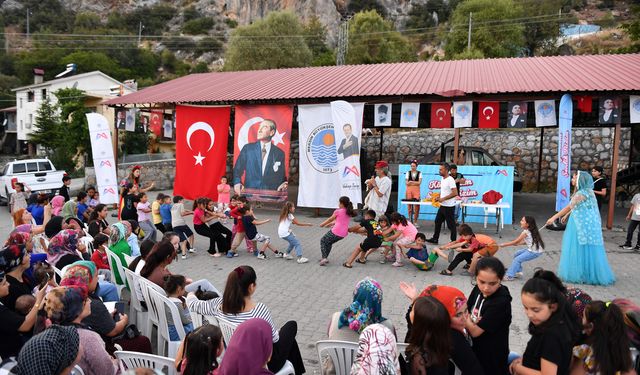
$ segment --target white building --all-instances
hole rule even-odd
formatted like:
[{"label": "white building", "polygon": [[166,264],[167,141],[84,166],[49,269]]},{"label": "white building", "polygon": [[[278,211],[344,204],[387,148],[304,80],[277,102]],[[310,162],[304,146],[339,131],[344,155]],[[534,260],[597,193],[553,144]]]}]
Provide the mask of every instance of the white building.
[{"label": "white building", "polygon": [[[85,92],[87,100],[85,105],[95,112],[103,114],[113,125],[114,121],[114,109],[100,104],[103,100],[111,97],[112,88],[116,86],[122,86],[122,94],[127,94],[135,91],[113,78],[99,71],[94,71],[60,78],[44,82],[42,72],[35,69],[34,84],[13,89],[16,94],[16,116],[17,138],[18,142],[23,144],[29,141],[29,136],[34,130],[38,109],[45,98],[49,98],[52,104],[56,103],[57,99],[53,93],[60,89],[69,88],[76,88]],[[29,153],[33,154],[34,148],[29,144]]]}]

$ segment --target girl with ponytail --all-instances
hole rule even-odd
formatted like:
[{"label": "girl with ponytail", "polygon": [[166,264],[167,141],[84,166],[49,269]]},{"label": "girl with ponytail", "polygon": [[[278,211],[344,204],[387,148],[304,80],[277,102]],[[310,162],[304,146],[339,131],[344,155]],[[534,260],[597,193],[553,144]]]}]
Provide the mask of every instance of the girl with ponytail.
[{"label": "girl with ponytail", "polygon": [[321,248],[322,258],[320,261],[320,266],[324,266],[329,262],[328,259],[333,244],[345,238],[348,234],[350,218],[356,216],[352,203],[348,197],[342,196],[339,200],[339,207],[333,212],[332,216],[328,218],[320,224],[320,227],[327,227],[333,224],[333,228],[322,237],[320,246]]}]

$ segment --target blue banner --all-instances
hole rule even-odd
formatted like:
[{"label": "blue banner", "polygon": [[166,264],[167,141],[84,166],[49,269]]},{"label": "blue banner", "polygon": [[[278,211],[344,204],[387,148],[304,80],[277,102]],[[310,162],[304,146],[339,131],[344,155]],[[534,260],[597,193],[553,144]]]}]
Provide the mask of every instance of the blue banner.
[{"label": "blue banner", "polygon": [[[461,184],[459,194],[463,201],[481,201],[484,193],[490,190],[497,191],[503,195],[501,203],[508,203],[511,208],[503,210],[503,220],[505,225],[512,224],[514,167],[510,166],[458,166],[458,173],[464,176],[465,182]],[[420,187],[421,200],[429,196],[429,192],[439,192],[441,178],[438,165],[419,165],[418,169],[422,174],[422,183]],[[397,205],[399,213],[407,216],[407,206],[400,201],[406,197],[406,174],[410,169],[410,165],[399,165],[399,175],[398,200]],[[484,223],[485,212],[483,208],[467,208],[467,216],[464,222]],[[420,220],[434,221],[437,208],[429,205],[421,205],[420,210]],[[488,223],[495,223],[495,215],[488,214]]]},{"label": "blue banner", "polygon": [[556,211],[560,211],[569,204],[570,200],[571,160],[571,136],[572,124],[573,104],[571,95],[566,94],[562,96],[560,103],[558,143],[558,168],[557,179],[556,202]]}]

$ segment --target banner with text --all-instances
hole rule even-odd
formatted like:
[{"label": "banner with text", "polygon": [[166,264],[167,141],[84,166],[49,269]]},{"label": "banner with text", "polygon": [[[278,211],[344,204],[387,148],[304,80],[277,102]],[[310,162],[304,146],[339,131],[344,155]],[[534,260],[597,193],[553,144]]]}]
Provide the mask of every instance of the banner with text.
[{"label": "banner with text", "polygon": [[569,204],[570,200],[571,160],[571,140],[572,124],[573,104],[571,95],[566,94],[561,97],[560,106],[558,140],[558,169],[557,180],[556,203],[556,211],[560,211]]},{"label": "banner with text", "polygon": [[100,202],[107,204],[116,204],[119,202],[118,193],[118,185],[111,133],[108,121],[103,115],[95,113],[86,113],[88,123],[94,166],[96,177],[97,188],[100,195]]},{"label": "banner with text", "polygon": [[[461,184],[459,194],[463,201],[481,201],[484,193],[490,190],[499,192],[503,195],[502,202],[510,205],[510,209],[503,209],[503,215],[504,225],[512,224],[514,167],[510,166],[468,166],[460,165],[457,172],[463,175],[465,182]],[[429,196],[429,193],[440,192],[440,186],[441,178],[438,165],[419,165],[418,169],[422,174],[422,183],[420,187],[420,194],[421,200]],[[484,223],[485,214],[484,208],[467,208],[465,222]],[[404,178],[399,178],[398,197],[397,206],[401,214],[407,216],[407,206],[402,200],[406,195],[406,186]],[[420,220],[434,221],[437,208],[430,205],[421,205],[420,210]],[[410,164],[401,164],[399,168],[398,176],[405,176],[410,169]],[[495,215],[488,214],[488,223],[495,223]]]},{"label": "banner with text", "polygon": [[335,125],[335,144],[340,146],[337,148],[338,158],[338,169],[340,178],[341,196],[348,196],[354,205],[362,203],[361,174],[360,163],[360,143],[364,105],[363,103],[351,104],[345,101],[331,101],[332,120]]},{"label": "banner with text", "polygon": [[340,179],[338,173],[338,160],[331,106],[327,104],[298,106],[299,138],[299,147],[300,151],[299,158],[299,187],[297,205],[304,207],[337,208],[338,200],[341,195]]}]

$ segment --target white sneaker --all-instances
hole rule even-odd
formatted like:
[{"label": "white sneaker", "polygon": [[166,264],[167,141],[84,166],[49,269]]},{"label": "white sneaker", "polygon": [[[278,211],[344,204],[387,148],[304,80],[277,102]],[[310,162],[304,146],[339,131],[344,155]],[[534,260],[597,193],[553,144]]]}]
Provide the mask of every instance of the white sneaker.
[{"label": "white sneaker", "polygon": [[515,275],[516,278],[522,278],[524,276],[523,272],[517,272]]},{"label": "white sneaker", "polygon": [[290,253],[288,254],[283,255],[283,258],[287,260],[291,260],[294,259],[292,255]]},{"label": "white sneaker", "polygon": [[277,252],[279,253],[274,254],[274,257],[277,258],[283,258],[283,253],[281,252]]},{"label": "white sneaker", "polygon": [[217,252],[211,256],[216,257],[221,257],[222,255],[222,253],[218,252]]},{"label": "white sneaker", "polygon": [[187,257],[186,255],[182,255],[181,257],[183,260],[188,258]]},{"label": "white sneaker", "polygon": [[261,260],[266,260],[267,258],[265,254],[262,253],[258,255],[257,258]]},{"label": "white sneaker", "polygon": [[297,259],[297,263],[299,264],[303,264],[308,262],[309,261],[308,259],[304,257],[301,257]]},{"label": "white sneaker", "polygon": [[404,265],[403,263],[399,262],[394,262],[392,265],[392,266],[397,267],[403,267]]},{"label": "white sneaker", "polygon": [[196,249],[192,248],[188,250],[190,254],[191,253],[196,253]]}]

